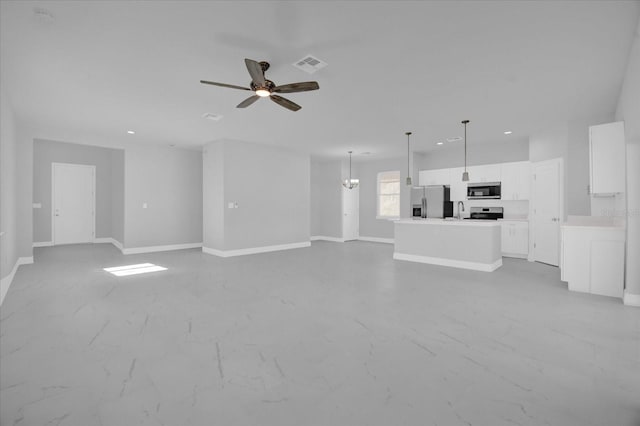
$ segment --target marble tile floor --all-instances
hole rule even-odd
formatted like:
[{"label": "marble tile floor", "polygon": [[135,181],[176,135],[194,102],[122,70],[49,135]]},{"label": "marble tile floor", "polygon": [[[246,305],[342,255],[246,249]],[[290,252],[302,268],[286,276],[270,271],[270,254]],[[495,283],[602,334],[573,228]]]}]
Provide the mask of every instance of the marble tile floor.
[{"label": "marble tile floor", "polygon": [[[568,292],[555,267],[506,258],[503,267],[491,274],[392,260],[392,245],[361,242],[344,243],[314,242],[310,248],[223,259],[192,250],[123,256],[109,244],[59,246],[35,249],[35,265],[21,266],[0,310],[0,424],[8,426],[249,425],[488,425],[636,425],[640,425],[640,309],[622,306],[621,300]],[[117,278],[101,268],[146,262],[168,267],[166,271]]]}]

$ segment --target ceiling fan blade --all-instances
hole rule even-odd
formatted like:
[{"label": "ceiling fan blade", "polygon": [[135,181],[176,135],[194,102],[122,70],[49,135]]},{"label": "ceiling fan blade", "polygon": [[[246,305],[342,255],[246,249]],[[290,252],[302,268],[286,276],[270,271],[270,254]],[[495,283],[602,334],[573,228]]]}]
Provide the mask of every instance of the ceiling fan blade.
[{"label": "ceiling fan blade", "polygon": [[307,91],[318,90],[319,86],[317,82],[313,81],[303,82],[287,84],[275,87],[273,90],[274,92],[283,93],[290,93]]},{"label": "ceiling fan blade", "polygon": [[222,87],[238,89],[243,90],[250,90],[252,89],[240,86],[227,84],[215,82],[200,80],[200,82],[204,84],[208,84]]},{"label": "ceiling fan blade", "polygon": [[292,111],[297,111],[302,108],[301,107],[301,106],[287,99],[277,95],[272,94],[271,97],[270,95],[271,100],[284,107]]},{"label": "ceiling fan blade", "polygon": [[237,108],[245,108],[257,101],[260,97],[256,95],[255,95],[246,99],[239,104],[238,103]]},{"label": "ceiling fan blade", "polygon": [[264,73],[260,64],[260,63],[250,59],[245,58],[245,63],[252,80],[255,84],[262,87],[265,83]]}]

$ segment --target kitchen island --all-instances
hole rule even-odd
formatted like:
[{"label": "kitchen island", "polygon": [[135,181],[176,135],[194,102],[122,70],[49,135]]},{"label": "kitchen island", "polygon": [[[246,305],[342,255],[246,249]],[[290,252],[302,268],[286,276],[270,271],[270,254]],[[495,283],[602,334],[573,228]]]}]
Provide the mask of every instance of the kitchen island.
[{"label": "kitchen island", "polygon": [[489,220],[408,219],[396,220],[394,226],[395,238],[394,259],[489,272],[493,271],[502,266],[501,245],[501,225],[497,221]]}]

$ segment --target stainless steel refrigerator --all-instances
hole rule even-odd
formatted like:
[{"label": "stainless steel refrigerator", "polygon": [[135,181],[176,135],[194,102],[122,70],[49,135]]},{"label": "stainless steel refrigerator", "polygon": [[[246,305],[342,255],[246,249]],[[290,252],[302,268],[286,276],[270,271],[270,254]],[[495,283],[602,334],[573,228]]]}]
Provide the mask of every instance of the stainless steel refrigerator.
[{"label": "stainless steel refrigerator", "polygon": [[444,218],[453,216],[453,202],[450,201],[450,187],[441,185],[436,185],[432,186],[427,186],[413,187],[411,191],[411,199],[412,215],[414,219],[425,218]]}]

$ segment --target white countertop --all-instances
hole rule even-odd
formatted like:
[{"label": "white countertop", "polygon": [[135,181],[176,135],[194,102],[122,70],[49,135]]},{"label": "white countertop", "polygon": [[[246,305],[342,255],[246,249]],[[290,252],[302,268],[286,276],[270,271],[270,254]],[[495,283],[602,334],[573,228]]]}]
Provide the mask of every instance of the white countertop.
[{"label": "white countertop", "polygon": [[587,228],[594,229],[592,228],[609,229],[625,229],[625,223],[624,218],[616,217],[581,216],[573,215],[569,215],[567,221],[561,224],[561,227],[574,228]]},{"label": "white countertop", "polygon": [[500,222],[493,220],[484,220],[462,219],[463,220],[453,219],[428,218],[424,219],[401,219],[393,222],[399,224],[422,225],[447,225],[466,226],[479,227],[477,226],[486,227],[490,227],[501,226]]}]

